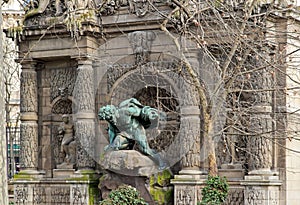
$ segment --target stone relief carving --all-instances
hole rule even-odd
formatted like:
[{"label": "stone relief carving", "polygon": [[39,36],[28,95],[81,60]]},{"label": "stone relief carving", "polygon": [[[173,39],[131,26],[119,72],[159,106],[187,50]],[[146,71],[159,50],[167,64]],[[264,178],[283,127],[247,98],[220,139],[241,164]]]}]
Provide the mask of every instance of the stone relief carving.
[{"label": "stone relief carving", "polygon": [[77,73],[76,74],[76,69],[72,68],[65,68],[61,69],[52,69],[50,73],[50,83],[51,81],[50,88],[50,102],[51,102],[58,97],[61,97],[61,99],[66,100],[68,96],[72,96],[73,91],[76,79]]},{"label": "stone relief carving", "polygon": [[33,187],[33,203],[34,205],[37,204],[41,204],[46,203],[46,192],[45,187]]},{"label": "stone relief carving", "polygon": [[195,194],[194,192],[196,191],[194,189],[190,189],[187,187],[183,187],[176,190],[176,203],[179,205],[188,205],[195,204],[195,196],[194,198]]},{"label": "stone relief carving", "polygon": [[51,202],[54,203],[70,203],[70,187],[56,187],[51,189]]},{"label": "stone relief carving", "polygon": [[163,1],[155,0],[157,1],[151,0],[150,1],[144,0],[109,0],[99,4],[98,8],[99,12],[103,15],[112,15],[116,13],[120,8],[121,7],[127,7],[129,11],[129,12],[134,14],[138,17],[143,17],[149,12],[154,10],[153,7],[153,5],[158,5],[156,4],[161,2]]},{"label": "stone relief carving", "polygon": [[200,167],[200,125],[199,127],[200,122],[200,118],[198,119],[193,118],[195,117],[189,118],[190,117],[185,117],[181,119],[181,128],[180,132],[181,143],[180,148],[183,150],[182,153],[184,157],[182,158],[181,163],[183,167]]},{"label": "stone relief carving", "polygon": [[92,157],[94,156],[95,134],[95,124],[93,120],[85,121],[77,121],[75,124],[76,133],[77,153],[77,166],[80,167],[93,167],[95,166],[95,162]]},{"label": "stone relief carving", "polygon": [[72,205],[85,205],[87,200],[87,196],[86,189],[83,188],[85,187],[75,186],[73,187],[72,188],[72,193],[71,191],[72,197],[71,195],[72,202],[71,200]]},{"label": "stone relief carving", "polygon": [[23,70],[21,74],[21,80],[20,97],[21,101],[20,104],[20,108],[21,112],[37,112],[37,85],[36,72],[34,71],[25,71]]},{"label": "stone relief carving", "polygon": [[88,0],[89,1],[79,0],[69,0],[65,1],[61,0],[41,0],[36,2],[32,1],[26,5],[26,13],[25,17],[26,19],[42,15],[46,17],[61,16],[62,16],[65,11],[69,12],[73,12],[76,10],[83,10],[89,8],[93,8],[93,6],[92,1]]},{"label": "stone relief carving", "polygon": [[229,189],[228,195],[226,201],[225,200],[224,205],[239,205],[244,204],[244,189]]},{"label": "stone relief carving", "polygon": [[31,123],[22,123],[20,127],[20,140],[22,148],[21,150],[20,148],[20,157],[21,167],[24,168],[36,168],[37,166],[37,158],[38,146],[37,141],[38,137],[37,124]]},{"label": "stone relief carving", "polygon": [[[148,57],[151,50],[152,44],[156,36],[154,32],[150,31],[136,31],[128,34],[129,41],[131,45],[136,58],[136,64],[142,64],[147,62],[149,57]],[[145,0],[141,0],[143,1]]]},{"label": "stone relief carving", "polygon": [[94,73],[92,68],[85,65],[79,65],[78,70],[78,74],[76,80],[76,85],[74,89],[74,97],[76,105],[76,111],[93,111],[94,109]]},{"label": "stone relief carving", "polygon": [[109,68],[107,72],[107,81],[108,91],[109,93],[111,89],[116,81],[124,74],[136,68],[132,65],[114,65],[110,67]]},{"label": "stone relief carving", "polygon": [[245,205],[250,205],[263,204],[264,200],[266,200],[266,194],[264,190],[259,190],[251,189],[253,190],[249,190],[245,192]]},{"label": "stone relief carving", "polygon": [[136,14],[136,16],[141,17],[145,16],[151,9],[151,4],[153,4],[153,0],[129,0],[129,6],[130,12]]},{"label": "stone relief carving", "polygon": [[28,202],[28,186],[24,185],[17,185],[15,188],[14,192],[15,200],[16,204],[26,204],[24,203]]},{"label": "stone relief carving", "polygon": [[51,113],[52,112],[54,114],[70,114],[74,113],[72,111],[72,107],[73,105],[71,100],[60,100],[53,105]]}]

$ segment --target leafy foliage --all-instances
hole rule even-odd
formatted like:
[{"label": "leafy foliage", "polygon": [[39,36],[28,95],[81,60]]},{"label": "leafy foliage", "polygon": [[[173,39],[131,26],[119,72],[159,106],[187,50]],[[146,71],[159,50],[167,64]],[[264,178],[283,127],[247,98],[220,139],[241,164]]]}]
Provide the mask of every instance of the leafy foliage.
[{"label": "leafy foliage", "polygon": [[134,188],[128,185],[121,185],[115,190],[111,191],[108,198],[100,202],[100,205],[148,205],[148,203],[141,197],[140,196],[139,192]]},{"label": "leafy foliage", "polygon": [[202,200],[200,204],[198,205],[218,205],[224,202],[225,202],[226,199],[228,194],[228,185],[227,181],[225,177],[223,177],[215,176],[217,177],[209,176],[207,182],[206,180],[207,185],[203,188],[202,193]]}]

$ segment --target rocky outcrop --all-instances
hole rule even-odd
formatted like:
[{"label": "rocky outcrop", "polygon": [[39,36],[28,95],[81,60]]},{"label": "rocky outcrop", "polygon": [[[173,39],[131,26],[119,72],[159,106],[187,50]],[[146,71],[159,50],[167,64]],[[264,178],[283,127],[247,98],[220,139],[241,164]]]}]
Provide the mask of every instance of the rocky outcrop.
[{"label": "rocky outcrop", "polygon": [[141,176],[148,177],[155,173],[159,172],[157,164],[148,156],[146,156],[137,151],[133,150],[117,150],[119,151],[114,151],[106,152],[101,158],[99,163],[102,167],[103,169],[108,170],[112,172],[128,176]]}]

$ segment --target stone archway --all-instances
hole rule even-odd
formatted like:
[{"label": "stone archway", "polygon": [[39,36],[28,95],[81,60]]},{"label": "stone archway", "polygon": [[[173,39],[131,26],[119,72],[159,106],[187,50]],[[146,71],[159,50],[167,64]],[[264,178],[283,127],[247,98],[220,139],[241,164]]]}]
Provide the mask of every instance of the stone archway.
[{"label": "stone archway", "polygon": [[[195,87],[184,80],[177,72],[176,68],[180,66],[177,59],[167,61],[150,62],[137,66],[128,66],[128,64],[122,65],[119,61],[109,68],[103,80],[105,83],[101,82],[98,84],[103,86],[106,82],[107,89],[105,93],[101,88],[98,89],[99,93],[96,95],[100,96],[98,104],[102,105],[106,103],[116,105],[126,99],[134,97],[145,102],[145,105],[151,105],[164,112],[168,112],[167,119],[165,122],[161,122],[161,126],[158,130],[159,133],[152,133],[147,135],[156,137],[149,140],[153,146],[167,158],[171,166],[182,160],[182,166],[200,167],[200,117],[199,100],[194,91]],[[148,100],[146,98],[154,98],[156,99]]]}]

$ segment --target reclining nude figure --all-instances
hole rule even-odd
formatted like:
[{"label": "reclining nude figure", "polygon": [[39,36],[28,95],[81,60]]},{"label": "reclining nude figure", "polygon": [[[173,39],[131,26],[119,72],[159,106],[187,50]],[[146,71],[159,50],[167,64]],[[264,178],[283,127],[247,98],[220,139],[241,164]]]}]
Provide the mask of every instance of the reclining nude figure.
[{"label": "reclining nude figure", "polygon": [[166,169],[166,163],[162,160],[160,155],[154,150],[150,148],[147,139],[145,129],[156,126],[159,116],[158,110],[155,109],[148,106],[143,106],[139,101],[134,98],[130,98],[120,103],[118,107],[116,107],[113,105],[108,105],[101,107],[98,113],[99,120],[106,120],[109,124],[108,130],[109,140],[109,145],[105,146],[105,151],[112,150],[116,150],[133,149],[135,142],[138,146],[140,151],[144,154],[150,156],[155,160],[158,165],[160,170]]}]

